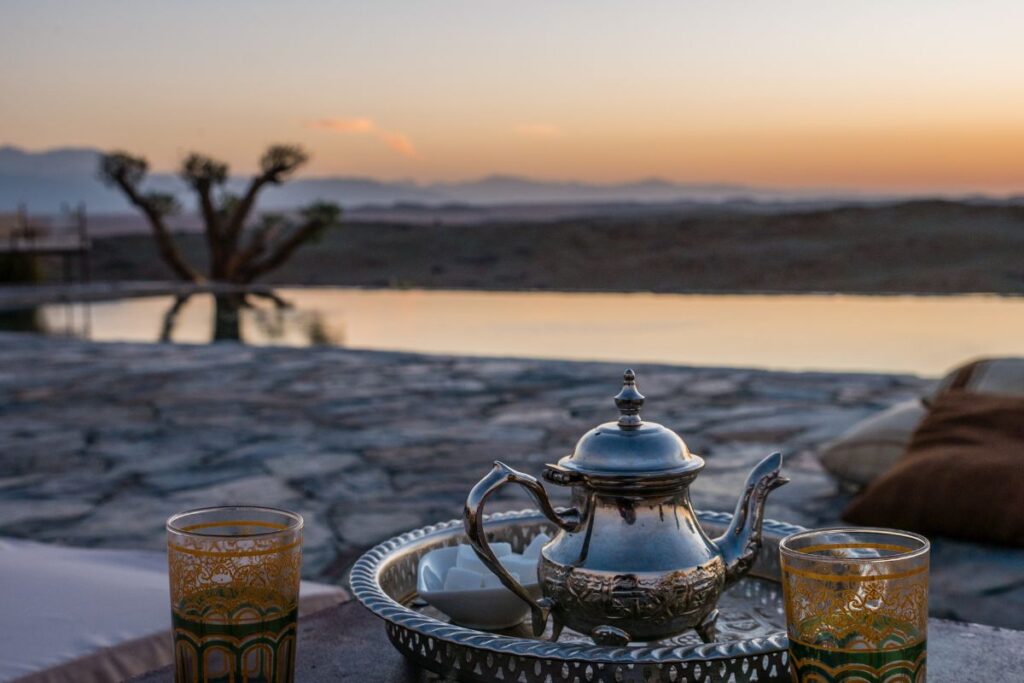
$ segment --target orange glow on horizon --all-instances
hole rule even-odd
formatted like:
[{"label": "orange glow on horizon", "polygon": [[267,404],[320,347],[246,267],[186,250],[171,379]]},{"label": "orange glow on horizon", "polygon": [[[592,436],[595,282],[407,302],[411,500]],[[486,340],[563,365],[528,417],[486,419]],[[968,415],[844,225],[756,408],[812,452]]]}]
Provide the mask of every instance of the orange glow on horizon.
[{"label": "orange glow on horizon", "polygon": [[514,2],[484,8],[457,0],[422,3],[334,3],[327,0],[263,3],[222,0],[216,10],[168,0],[126,4],[109,0],[72,4],[38,0],[12,6],[0,28],[0,143],[35,149],[74,145],[132,150],[148,157],[154,169],[173,170],[188,151],[200,150],[224,159],[240,174],[253,171],[263,146],[275,142],[300,142],[313,153],[306,176],[343,175],[428,182],[463,180],[498,173],[547,179],[616,182],[655,177],[681,182],[727,182],[775,188],[825,188],[879,191],[1024,193],[1024,40],[1024,2],[996,0],[977,3],[913,0],[867,3],[850,0],[780,0],[776,2],[650,3],[641,10],[627,3],[567,1],[527,9]]}]

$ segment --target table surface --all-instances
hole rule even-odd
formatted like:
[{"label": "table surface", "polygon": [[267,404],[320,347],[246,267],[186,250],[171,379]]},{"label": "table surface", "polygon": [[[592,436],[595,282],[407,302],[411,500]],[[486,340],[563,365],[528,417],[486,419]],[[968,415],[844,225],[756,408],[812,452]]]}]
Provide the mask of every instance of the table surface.
[{"label": "table surface", "polygon": [[[295,681],[299,683],[346,681],[365,683],[418,683],[438,679],[411,666],[390,644],[381,621],[354,600],[300,619]],[[1024,681],[1024,632],[978,625],[932,619],[929,623],[928,658],[928,679],[930,683],[984,683]],[[169,667],[132,679],[133,683],[172,683],[174,670]]]}]

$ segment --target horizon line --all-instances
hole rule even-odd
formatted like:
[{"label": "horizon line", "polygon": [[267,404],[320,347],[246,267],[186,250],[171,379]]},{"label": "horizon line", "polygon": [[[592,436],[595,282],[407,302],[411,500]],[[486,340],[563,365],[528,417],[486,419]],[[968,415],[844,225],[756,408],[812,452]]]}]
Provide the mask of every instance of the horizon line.
[{"label": "horizon line", "polygon": [[[996,200],[1011,200],[1024,197],[1024,187],[1017,190],[997,191],[965,187],[951,188],[904,188],[894,187],[817,185],[777,186],[741,180],[678,180],[658,175],[641,175],[612,180],[587,180],[576,177],[542,177],[511,171],[494,170],[478,175],[469,175],[454,179],[423,180],[412,177],[391,177],[335,173],[299,174],[285,184],[304,181],[367,181],[383,184],[403,184],[421,188],[472,184],[490,180],[522,181],[545,185],[577,185],[594,188],[614,188],[620,186],[660,183],[682,189],[716,187],[740,193],[723,201],[746,198],[755,199],[749,195],[766,194],[784,196],[799,195],[793,199],[811,199],[805,195],[813,195],[818,199],[875,199],[980,198]],[[104,148],[86,145],[66,145],[32,148],[9,142],[0,143],[0,151],[7,149],[31,156],[36,156],[60,152],[105,153]],[[229,180],[243,181],[253,176],[254,170],[229,174]],[[171,169],[150,169],[152,176],[179,176],[178,171]],[[676,200],[625,200],[641,203],[670,203],[674,201],[712,201],[680,199]],[[512,202],[537,204],[552,203],[594,203],[587,200],[567,200],[563,202]]]}]

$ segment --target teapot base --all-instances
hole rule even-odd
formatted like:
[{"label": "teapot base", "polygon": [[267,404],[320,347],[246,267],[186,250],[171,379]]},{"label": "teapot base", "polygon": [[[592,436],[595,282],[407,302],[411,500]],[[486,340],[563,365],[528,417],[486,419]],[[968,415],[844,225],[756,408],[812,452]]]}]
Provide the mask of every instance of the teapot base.
[{"label": "teapot base", "polygon": [[[601,625],[591,629],[590,636],[597,646],[626,647],[633,639],[629,633],[617,627],[608,625]],[[703,642],[709,644],[717,642],[717,624],[720,613],[718,609],[713,609],[694,629]],[[562,629],[556,619],[556,629],[552,636],[552,640],[556,641]]]},{"label": "teapot base", "polygon": [[709,644],[717,641],[717,624],[720,613],[718,609],[714,609],[707,615],[701,623],[694,627],[695,630],[703,642]]},{"label": "teapot base", "polygon": [[589,635],[596,645],[602,646],[621,647],[627,646],[632,638],[628,632],[613,626],[604,625],[595,627]]},{"label": "teapot base", "polygon": [[538,568],[541,590],[552,605],[551,617],[556,621],[579,633],[589,635],[597,642],[604,640],[618,645],[622,633],[628,637],[628,642],[650,642],[677,635],[693,629],[704,642],[714,642],[718,615],[716,605],[724,587],[725,564],[719,556],[695,567],[667,572],[637,573],[561,565],[542,552]]}]

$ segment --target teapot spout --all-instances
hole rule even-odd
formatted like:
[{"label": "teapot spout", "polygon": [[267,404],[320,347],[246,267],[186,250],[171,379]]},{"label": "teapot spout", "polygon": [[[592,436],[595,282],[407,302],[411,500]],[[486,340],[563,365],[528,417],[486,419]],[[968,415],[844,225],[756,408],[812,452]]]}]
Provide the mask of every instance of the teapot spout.
[{"label": "teapot spout", "polygon": [[781,453],[776,452],[764,459],[753,468],[747,478],[744,491],[737,504],[732,522],[724,534],[713,541],[721,552],[726,565],[726,587],[746,575],[753,564],[762,545],[762,527],[765,502],[768,495],[771,491],[787,483],[789,479],[781,475],[783,460]]}]

